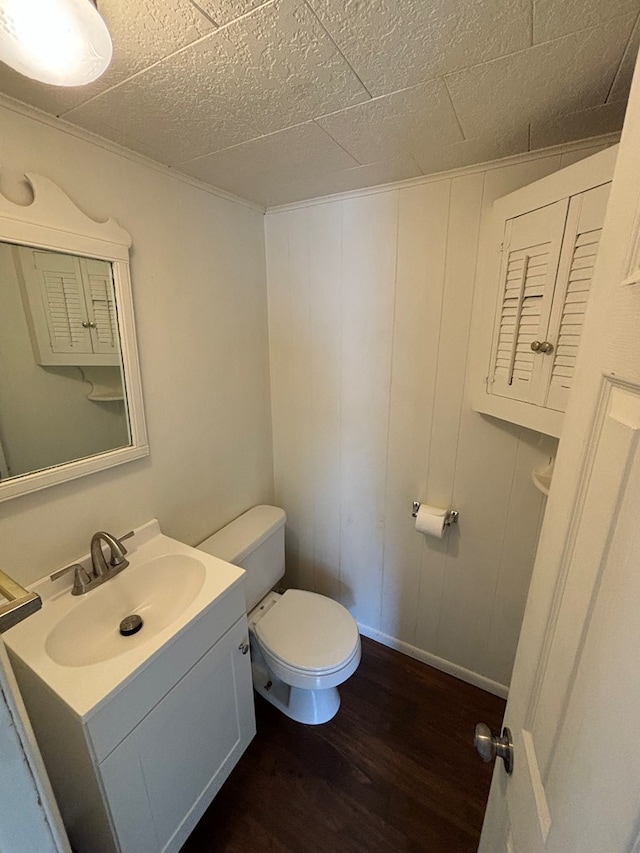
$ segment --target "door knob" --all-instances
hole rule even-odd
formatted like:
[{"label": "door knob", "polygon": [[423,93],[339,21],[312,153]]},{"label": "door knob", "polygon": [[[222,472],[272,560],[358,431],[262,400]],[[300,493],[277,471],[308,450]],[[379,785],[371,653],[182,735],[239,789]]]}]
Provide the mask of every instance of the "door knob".
[{"label": "door knob", "polygon": [[541,342],[537,340],[534,340],[530,345],[532,351],[537,352],[541,349]]},{"label": "door knob", "polygon": [[506,772],[512,774],[514,761],[512,736],[509,728],[505,727],[502,731],[502,735],[498,737],[493,736],[488,726],[483,723],[476,724],[474,742],[477,750],[484,762],[488,762],[494,759],[496,756],[503,759]]},{"label": "door knob", "polygon": [[545,354],[546,354],[550,353],[553,349],[553,345],[552,343],[548,341],[544,341],[544,342],[540,344],[540,351]]}]

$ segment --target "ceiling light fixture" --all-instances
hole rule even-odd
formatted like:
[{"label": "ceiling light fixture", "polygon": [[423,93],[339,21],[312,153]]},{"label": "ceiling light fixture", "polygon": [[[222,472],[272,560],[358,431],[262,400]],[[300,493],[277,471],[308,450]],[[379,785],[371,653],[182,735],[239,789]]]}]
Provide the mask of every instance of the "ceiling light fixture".
[{"label": "ceiling light fixture", "polygon": [[18,72],[34,80],[59,86],[80,86],[96,80],[108,67],[112,54],[112,42],[107,28],[92,0],[0,0],[0,60]]}]

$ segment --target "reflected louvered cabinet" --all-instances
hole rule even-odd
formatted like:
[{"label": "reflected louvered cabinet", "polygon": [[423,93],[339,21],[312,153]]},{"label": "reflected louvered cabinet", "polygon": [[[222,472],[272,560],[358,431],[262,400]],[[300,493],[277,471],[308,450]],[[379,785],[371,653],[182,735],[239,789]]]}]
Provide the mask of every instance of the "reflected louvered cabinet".
[{"label": "reflected louvered cabinet", "polygon": [[[615,150],[608,149],[496,201],[494,208],[493,250],[498,258],[487,264],[488,275],[481,302],[485,305],[484,327],[475,339],[489,356],[484,368],[475,366],[473,409],[555,436],[559,436],[574,377],[577,357],[615,160]],[[493,318],[486,313],[486,305],[495,305]],[[492,250],[485,246],[487,256]]]},{"label": "reflected louvered cabinet", "polygon": [[46,366],[116,366],[120,365],[119,344],[111,268],[109,262],[24,247],[14,247],[15,264],[20,282],[26,319],[29,329],[36,363]]}]

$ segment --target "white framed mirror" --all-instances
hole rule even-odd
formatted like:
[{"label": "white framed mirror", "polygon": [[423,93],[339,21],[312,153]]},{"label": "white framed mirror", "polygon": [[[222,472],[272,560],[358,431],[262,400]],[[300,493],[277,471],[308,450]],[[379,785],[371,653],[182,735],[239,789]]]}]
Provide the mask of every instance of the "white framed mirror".
[{"label": "white framed mirror", "polygon": [[37,174],[25,175],[34,195],[31,205],[16,204],[0,193],[0,501],[41,489],[145,456],[149,454],[144,415],[129,268],[130,236],[112,218],[102,223],[90,219],[55,183]]}]

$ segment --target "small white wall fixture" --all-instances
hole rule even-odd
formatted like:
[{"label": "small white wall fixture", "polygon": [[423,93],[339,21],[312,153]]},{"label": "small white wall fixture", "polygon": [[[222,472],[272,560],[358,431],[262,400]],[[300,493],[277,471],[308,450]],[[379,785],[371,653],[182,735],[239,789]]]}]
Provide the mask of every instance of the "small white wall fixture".
[{"label": "small white wall fixture", "polygon": [[31,205],[21,205],[13,202],[0,193],[0,240],[20,246],[27,246],[107,261],[112,269],[124,382],[124,390],[129,420],[130,443],[125,446],[12,478],[0,483],[0,501],[45,488],[146,456],[149,452],[144,415],[129,266],[130,235],[111,218],[104,222],[98,222],[87,216],[54,182],[40,175],[29,173],[25,176],[34,194]]}]

